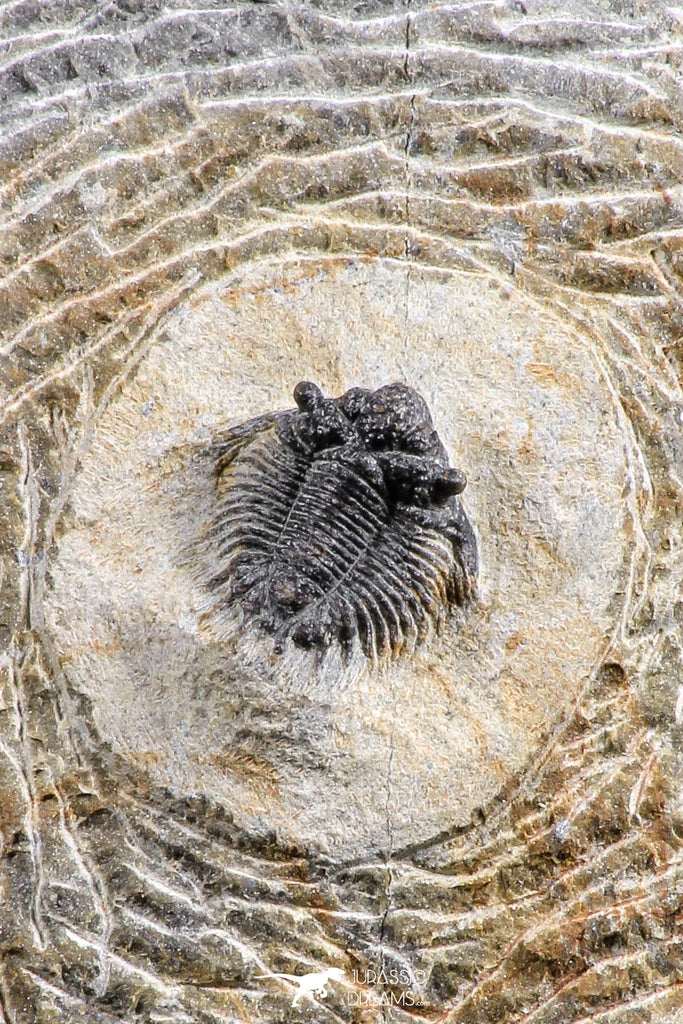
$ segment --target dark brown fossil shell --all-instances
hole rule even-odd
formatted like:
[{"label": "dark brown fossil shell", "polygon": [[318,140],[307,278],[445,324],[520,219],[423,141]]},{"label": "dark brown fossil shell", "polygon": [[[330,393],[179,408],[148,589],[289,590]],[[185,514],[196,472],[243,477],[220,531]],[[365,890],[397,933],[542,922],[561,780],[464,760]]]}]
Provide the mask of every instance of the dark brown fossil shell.
[{"label": "dark brown fossil shell", "polygon": [[461,471],[451,468],[424,399],[410,387],[395,383],[373,391],[355,388],[336,399],[325,398],[317,386],[303,381],[293,390],[298,409],[253,419],[230,431],[216,446],[219,501],[215,525],[215,571],[208,584],[230,606],[274,636],[279,650],[289,637],[298,646],[323,650],[338,641],[347,658],[357,637],[367,658],[396,653],[422,639],[431,622],[440,627],[451,605],[464,603],[472,594],[478,563],[475,536],[458,497],[467,483]]}]

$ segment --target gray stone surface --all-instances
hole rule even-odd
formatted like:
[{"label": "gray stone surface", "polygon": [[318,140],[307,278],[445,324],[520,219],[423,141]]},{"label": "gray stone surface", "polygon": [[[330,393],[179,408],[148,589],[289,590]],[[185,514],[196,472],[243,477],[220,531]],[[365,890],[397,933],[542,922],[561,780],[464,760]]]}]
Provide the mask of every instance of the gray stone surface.
[{"label": "gray stone surface", "polygon": [[[236,1021],[665,1022],[683,1020],[683,765],[681,272],[681,5],[637,2],[347,3],[55,3],[9,3],[0,10],[0,299],[1,391],[0,820],[0,1021]],[[315,669],[309,661],[234,637],[206,599],[188,551],[210,514],[213,484],[204,454],[208,438],[251,415],[290,406],[293,384],[310,377],[330,393],[402,379],[425,394],[453,461],[468,472],[467,502],[483,556],[478,602],[452,627],[392,666]],[[301,997],[287,977],[342,967],[324,995]]]}]

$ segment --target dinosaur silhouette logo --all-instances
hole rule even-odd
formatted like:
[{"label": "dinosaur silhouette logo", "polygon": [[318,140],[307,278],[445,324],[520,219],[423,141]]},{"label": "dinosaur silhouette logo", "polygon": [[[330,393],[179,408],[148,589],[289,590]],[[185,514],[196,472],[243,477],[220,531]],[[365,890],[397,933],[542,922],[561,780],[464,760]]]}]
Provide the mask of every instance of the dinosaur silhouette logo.
[{"label": "dinosaur silhouette logo", "polygon": [[311,997],[316,996],[323,998],[327,995],[325,984],[331,980],[340,981],[345,977],[342,969],[333,967],[321,972],[313,972],[298,976],[285,973],[274,973],[256,976],[258,978],[282,978],[290,981],[300,986],[294,995],[292,1003],[293,1007],[297,1006],[304,995]]}]

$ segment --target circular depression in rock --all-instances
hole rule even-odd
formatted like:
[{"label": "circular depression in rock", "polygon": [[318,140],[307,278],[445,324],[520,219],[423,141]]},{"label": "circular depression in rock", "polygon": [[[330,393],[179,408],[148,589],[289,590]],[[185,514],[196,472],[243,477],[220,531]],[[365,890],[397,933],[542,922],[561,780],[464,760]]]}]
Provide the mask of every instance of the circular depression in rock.
[{"label": "circular depression in rock", "polygon": [[[52,563],[46,614],[70,685],[88,698],[97,735],[138,770],[181,795],[202,794],[226,807],[246,830],[275,829],[280,839],[341,856],[356,856],[412,844],[465,821],[526,763],[543,735],[585,683],[617,618],[631,542],[623,494],[629,483],[623,437],[609,389],[587,345],[529,300],[488,276],[438,271],[384,260],[296,260],[255,265],[205,287],[169,316],[144,362],[101,417],[71,494],[71,506]],[[452,463],[468,473],[465,505],[477,532],[481,558],[478,602],[460,623],[387,667],[315,677],[303,664],[271,655],[267,641],[252,656],[218,636],[203,612],[205,602],[185,552],[211,510],[213,484],[200,455],[216,431],[256,415],[292,406],[291,389],[302,378],[316,381],[328,395],[402,380],[424,394]]]}]

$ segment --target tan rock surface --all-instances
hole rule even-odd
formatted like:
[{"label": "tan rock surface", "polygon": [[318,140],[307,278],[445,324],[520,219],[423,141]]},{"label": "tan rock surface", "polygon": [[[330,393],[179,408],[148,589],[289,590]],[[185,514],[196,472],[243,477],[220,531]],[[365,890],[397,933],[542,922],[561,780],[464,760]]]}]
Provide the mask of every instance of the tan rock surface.
[{"label": "tan rock surface", "polygon": [[[220,802],[245,829],[256,814],[284,840],[345,857],[384,853],[466,823],[531,756],[540,739],[586,683],[623,608],[632,553],[632,528],[622,495],[632,486],[624,454],[629,444],[596,364],[556,320],[538,317],[529,304],[477,277],[412,272],[409,346],[405,346],[405,268],[383,262],[251,267],[248,277],[216,287],[176,311],[133,380],[104,414],[71,493],[72,523],[52,564],[48,619],[68,681],[91,700],[98,734],[121,754],[138,762],[154,757],[149,770],[156,784]],[[467,466],[470,482],[466,500],[479,533],[482,562],[478,607],[432,642],[379,671],[357,664],[347,671],[333,654],[318,671],[313,656],[273,658],[271,643],[235,647],[221,621],[206,620],[192,537],[210,522],[216,499],[212,463],[200,452],[222,425],[292,404],[291,382],[311,377],[336,394],[359,382],[371,387],[400,378],[423,390],[458,465]],[[242,771],[256,757],[267,774]]]},{"label": "tan rock surface", "polygon": [[[274,1021],[630,1022],[683,1020],[682,542],[683,420],[680,335],[681,101],[677,80],[683,7],[656,3],[326,4],[73,3],[9,4],[0,14],[2,337],[2,578],[0,710],[0,1021]],[[234,639],[219,613],[208,617],[192,543],[212,512],[213,486],[205,442],[228,425],[291,404],[292,386],[313,378],[329,393],[402,379],[424,393],[453,462],[468,473],[466,500],[483,558],[477,603],[410,656],[376,670],[329,661],[322,674],[306,659]],[[322,971],[342,967],[345,979],[293,1006],[294,983],[262,974]]]}]

